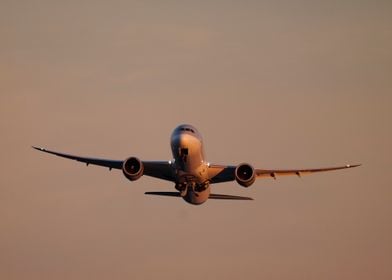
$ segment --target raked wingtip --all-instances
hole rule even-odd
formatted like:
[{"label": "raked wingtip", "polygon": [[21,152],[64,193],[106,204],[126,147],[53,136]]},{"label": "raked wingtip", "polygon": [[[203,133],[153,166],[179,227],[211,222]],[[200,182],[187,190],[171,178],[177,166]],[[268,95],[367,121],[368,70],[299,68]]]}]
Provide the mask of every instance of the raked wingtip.
[{"label": "raked wingtip", "polygon": [[363,164],[348,164],[347,163],[346,168],[352,168],[361,166]]}]

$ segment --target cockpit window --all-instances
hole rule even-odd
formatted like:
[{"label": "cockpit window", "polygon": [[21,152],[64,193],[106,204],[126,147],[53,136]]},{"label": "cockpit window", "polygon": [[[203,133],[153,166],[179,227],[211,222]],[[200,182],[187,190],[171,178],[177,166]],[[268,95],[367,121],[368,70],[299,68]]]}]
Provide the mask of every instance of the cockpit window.
[{"label": "cockpit window", "polygon": [[183,127],[179,129],[182,131],[188,131],[194,133],[195,133],[193,129],[189,128],[183,128]]}]

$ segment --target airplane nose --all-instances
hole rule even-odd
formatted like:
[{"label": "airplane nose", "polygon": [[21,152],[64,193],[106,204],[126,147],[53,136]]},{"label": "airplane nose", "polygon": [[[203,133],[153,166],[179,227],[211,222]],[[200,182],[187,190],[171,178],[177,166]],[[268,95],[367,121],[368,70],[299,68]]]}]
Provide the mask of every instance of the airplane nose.
[{"label": "airplane nose", "polygon": [[179,147],[180,148],[189,146],[189,145],[192,141],[191,137],[190,135],[182,134],[181,135],[177,135],[174,137],[172,139],[173,146]]},{"label": "airplane nose", "polygon": [[191,137],[192,139],[192,137],[186,134],[181,134],[183,135],[180,135],[179,143],[181,147],[185,147],[189,145],[192,140]]}]

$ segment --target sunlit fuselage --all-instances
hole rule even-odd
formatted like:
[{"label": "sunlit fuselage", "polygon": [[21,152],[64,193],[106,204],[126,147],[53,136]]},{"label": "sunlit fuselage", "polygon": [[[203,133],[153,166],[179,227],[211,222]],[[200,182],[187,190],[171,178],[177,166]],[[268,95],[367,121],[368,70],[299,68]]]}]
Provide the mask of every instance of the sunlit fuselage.
[{"label": "sunlit fuselage", "polygon": [[197,130],[197,129],[190,125],[179,125],[173,132],[171,138],[171,147],[174,160],[174,164],[176,181],[176,189],[180,191],[181,196],[186,201],[192,204],[200,204],[204,202],[208,199],[210,192],[208,177],[208,163],[205,161],[203,147],[203,143],[201,135]]}]

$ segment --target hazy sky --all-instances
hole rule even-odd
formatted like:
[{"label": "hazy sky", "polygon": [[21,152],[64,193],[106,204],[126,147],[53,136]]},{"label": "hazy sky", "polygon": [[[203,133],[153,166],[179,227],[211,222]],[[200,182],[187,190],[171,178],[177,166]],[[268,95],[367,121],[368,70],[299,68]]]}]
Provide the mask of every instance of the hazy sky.
[{"label": "hazy sky", "polygon": [[[0,279],[7,279],[291,279],[392,279],[392,186],[390,178],[392,130],[392,1],[341,1],[0,1]],[[133,155],[146,160],[171,160],[169,137],[174,127],[181,123],[192,123],[203,133],[208,160],[213,163],[237,164],[245,161],[261,168],[304,168],[356,163],[364,163],[361,168],[315,175],[299,179],[295,177],[259,180],[249,190],[232,183],[213,186],[214,193],[252,196],[254,201],[208,201],[197,208],[179,199],[145,196],[144,191],[173,191],[171,183],[144,177],[132,184],[119,172],[66,160],[32,151],[30,145],[40,145],[57,150],[82,155],[121,159]]]}]

